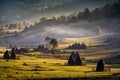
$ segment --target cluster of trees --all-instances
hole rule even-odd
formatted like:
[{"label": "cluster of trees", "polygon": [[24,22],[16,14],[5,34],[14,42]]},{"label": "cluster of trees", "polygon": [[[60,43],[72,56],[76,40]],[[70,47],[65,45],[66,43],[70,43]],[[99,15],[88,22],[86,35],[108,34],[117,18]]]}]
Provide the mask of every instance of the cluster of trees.
[{"label": "cluster of trees", "polygon": [[22,23],[12,23],[8,25],[4,26],[7,27],[9,29],[19,29],[20,30],[30,25],[28,24],[30,23],[24,22]]},{"label": "cluster of trees", "polygon": [[[83,65],[81,58],[82,57],[80,57],[78,52],[72,52],[70,55],[70,56],[68,60],[68,65],[74,66],[75,65]],[[101,59],[100,59],[97,64],[96,69],[96,71],[105,71],[105,64],[103,60]]]},{"label": "cluster of trees", "polygon": [[[84,8],[84,10],[79,12],[75,12],[71,14],[67,15],[62,15],[58,17],[54,16],[51,18],[43,17],[36,21],[34,25],[29,26],[30,28],[34,26],[36,26],[43,22],[56,21],[59,23],[63,21],[64,22],[75,22],[83,20],[91,21],[103,19],[108,18],[114,18],[118,17],[116,18],[120,17],[120,0],[119,1],[112,4],[107,4],[104,6],[100,8],[96,8],[93,10],[92,11],[88,8]],[[24,30],[28,29],[28,28],[27,26]]]},{"label": "cluster of trees", "polygon": [[87,49],[87,47],[85,43],[80,43],[82,44],[78,43],[74,43],[74,44],[68,46],[67,49]]},{"label": "cluster of trees", "polygon": [[[120,18],[120,0],[119,1],[112,4],[107,4],[104,6],[100,8],[95,8],[94,10],[90,11],[89,8],[84,8],[84,10],[79,12],[75,12],[67,16],[63,15],[62,15],[58,17],[52,16],[54,17],[50,20],[85,20],[83,19],[90,20],[94,20],[106,18],[117,17],[119,16]],[[43,17],[39,19],[41,23],[42,22],[49,20],[48,18],[44,17]]]},{"label": "cluster of trees", "polygon": [[112,4],[107,4],[104,6],[100,8],[95,8],[94,10],[90,11],[89,8],[86,8],[82,11],[84,12],[78,12],[77,16],[76,14],[72,14],[74,15],[68,18],[70,19],[73,19],[74,20],[78,19],[83,20],[83,19],[92,20],[96,20],[100,19],[109,18],[120,17],[120,0],[119,1]]},{"label": "cluster of trees", "polygon": [[41,44],[39,45],[38,46],[38,47],[33,49],[33,51],[44,51],[49,49],[43,45],[45,44]]},{"label": "cluster of trees", "polygon": [[12,51],[13,49],[16,54],[21,54],[29,52],[29,49],[25,48],[19,48],[15,45],[11,45],[8,47],[10,47]]},{"label": "cluster of trees", "polygon": [[82,65],[82,61],[80,57],[78,52],[72,52],[68,60],[68,64],[71,65]]},{"label": "cluster of trees", "polygon": [[120,17],[120,0],[119,1],[112,4],[107,4],[104,6],[100,8],[95,8],[94,10],[90,11],[89,8],[85,8],[82,12],[78,12],[78,14],[74,13],[74,14],[68,16],[68,19],[77,20],[77,19],[84,20],[82,19],[94,20],[108,18]]},{"label": "cluster of trees", "polygon": [[49,47],[51,48],[52,52],[53,55],[55,53],[55,49],[58,47],[58,43],[57,39],[48,37],[46,37],[45,40],[46,41],[49,43]]},{"label": "cluster of trees", "polygon": [[3,59],[9,60],[10,59],[16,59],[16,52],[15,54],[14,49],[13,49],[9,52],[7,49],[3,56]]}]

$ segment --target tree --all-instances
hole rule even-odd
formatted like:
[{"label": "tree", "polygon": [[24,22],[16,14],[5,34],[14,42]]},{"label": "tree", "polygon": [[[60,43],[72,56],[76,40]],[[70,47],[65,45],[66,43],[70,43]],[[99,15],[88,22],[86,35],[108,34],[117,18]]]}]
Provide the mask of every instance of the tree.
[{"label": "tree", "polygon": [[87,47],[85,43],[79,44],[81,43],[75,43],[73,44],[68,46],[67,49],[87,49]]},{"label": "tree", "polygon": [[86,18],[88,18],[90,15],[91,14],[89,8],[85,8],[83,13],[85,14],[83,16]]},{"label": "tree", "polygon": [[58,43],[57,39],[48,37],[47,38],[46,36],[45,41],[48,41],[50,46],[52,47],[52,54],[56,53],[55,52],[56,47],[58,47]]},{"label": "tree", "polygon": [[58,17],[58,20],[66,20],[67,19],[65,15],[60,15],[62,16]]},{"label": "tree", "polygon": [[56,16],[55,18],[53,15],[52,20],[56,20]]},{"label": "tree", "polygon": [[82,41],[81,48],[82,49],[87,49],[86,44],[83,42]]},{"label": "tree", "polygon": [[51,38],[47,36],[45,39],[45,41],[49,41],[48,42],[52,39]]},{"label": "tree", "polygon": [[[51,38],[47,36],[45,39],[45,41],[49,42],[48,43],[49,45],[49,43],[51,39]],[[50,44],[48,47],[50,48]]]},{"label": "tree", "polygon": [[43,17],[39,19],[41,20],[39,21],[43,22],[49,20],[45,17]]},{"label": "tree", "polygon": [[58,47],[58,41],[54,38],[52,38],[49,43],[52,47],[52,52],[54,55],[56,47]]},{"label": "tree", "polygon": [[100,59],[97,64],[96,71],[104,71],[105,67],[105,64],[103,60],[101,59]]},{"label": "tree", "polygon": [[9,53],[7,49],[3,56],[3,59],[5,59],[9,60]]}]

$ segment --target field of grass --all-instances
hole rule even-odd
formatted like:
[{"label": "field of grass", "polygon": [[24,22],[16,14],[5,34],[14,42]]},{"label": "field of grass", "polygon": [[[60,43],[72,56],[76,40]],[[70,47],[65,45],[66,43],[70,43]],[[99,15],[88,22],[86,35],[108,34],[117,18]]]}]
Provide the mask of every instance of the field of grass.
[{"label": "field of grass", "polygon": [[[115,66],[113,65],[107,65],[105,66],[110,67],[110,71],[108,70],[107,70],[103,72],[97,72],[95,71],[96,63],[90,63],[88,62],[84,64],[86,65],[80,66],[68,66],[67,63],[67,58],[68,58],[70,54],[54,54],[56,55],[48,54],[44,54],[37,52],[36,53],[33,52],[29,53],[25,53],[28,54],[32,54],[27,56],[25,55],[17,55],[17,60],[11,60],[7,61],[2,59],[3,54],[1,52],[0,57],[0,80],[2,79],[4,80],[9,78],[20,79],[25,79],[29,78],[31,79],[38,78],[42,79],[47,78],[66,78],[83,77],[88,77],[105,76],[109,76],[115,73],[119,73],[120,71],[120,65]],[[88,54],[89,55],[85,55],[81,53],[81,57],[84,57],[87,61],[96,59],[101,57],[103,54],[97,53],[100,55],[93,55],[95,56]],[[108,56],[108,54],[104,54],[105,55],[103,56]],[[65,59],[63,58],[64,56],[65,58]]]}]

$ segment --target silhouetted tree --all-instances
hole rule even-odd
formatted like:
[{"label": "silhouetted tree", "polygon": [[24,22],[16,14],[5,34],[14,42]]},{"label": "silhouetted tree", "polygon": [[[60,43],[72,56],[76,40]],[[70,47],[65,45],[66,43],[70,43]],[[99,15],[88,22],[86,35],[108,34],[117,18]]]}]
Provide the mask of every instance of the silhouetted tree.
[{"label": "silhouetted tree", "polygon": [[54,38],[53,37],[49,43],[52,47],[52,52],[54,55],[55,51],[55,48],[58,47],[58,41]]},{"label": "silhouetted tree", "polygon": [[68,46],[67,49],[87,49],[87,47],[85,43],[79,44],[81,43],[75,43],[73,44]]},{"label": "silhouetted tree", "polygon": [[45,17],[43,17],[39,19],[41,20],[39,21],[43,22],[49,20]]},{"label": "silhouetted tree", "polygon": [[97,64],[96,71],[104,71],[105,67],[105,64],[103,60],[101,59],[100,59]]},{"label": "silhouetted tree", "polygon": [[20,48],[18,52],[22,54],[25,53],[29,52],[29,49],[25,48]]},{"label": "silhouetted tree", "polygon": [[81,45],[81,49],[86,49],[87,48],[85,44],[86,43],[82,43]]},{"label": "silhouetted tree", "polygon": [[83,17],[86,18],[90,17],[91,14],[89,8],[85,8],[83,14],[84,12]]},{"label": "silhouetted tree", "polygon": [[9,51],[7,49],[3,56],[3,59],[5,59],[9,60],[10,56],[9,55]]},{"label": "silhouetted tree", "polygon": [[48,37],[47,38],[46,36],[45,41],[48,41],[50,46],[52,47],[52,54],[56,53],[55,52],[56,47],[58,47],[58,43],[57,39]]},{"label": "silhouetted tree", "polygon": [[68,18],[64,15],[60,15],[62,16],[58,17],[58,20],[66,20]]}]

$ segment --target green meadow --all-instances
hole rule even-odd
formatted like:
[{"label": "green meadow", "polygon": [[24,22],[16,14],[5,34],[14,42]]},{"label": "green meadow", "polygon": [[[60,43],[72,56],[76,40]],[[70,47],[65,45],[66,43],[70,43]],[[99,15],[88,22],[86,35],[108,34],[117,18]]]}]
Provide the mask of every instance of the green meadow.
[{"label": "green meadow", "polygon": [[3,80],[8,79],[33,79],[37,78],[42,79],[61,78],[67,78],[84,77],[98,77],[111,76],[115,74],[120,72],[120,65],[118,64],[106,64],[106,70],[102,72],[96,72],[95,70],[97,62],[101,57],[102,55],[102,58],[108,57],[115,54],[109,53],[109,54],[107,53],[111,51],[107,51],[101,52],[100,51],[95,53],[89,54],[91,53],[82,53],[86,51],[84,51],[82,50],[80,54],[81,58],[83,59],[83,63],[85,63],[81,66],[70,66],[67,64],[68,60],[68,59],[70,55],[69,53],[71,52],[70,50],[66,50],[67,53],[63,54],[64,52],[60,54],[53,54],[55,55],[48,53],[50,54],[39,52],[32,52],[26,53],[23,55],[17,54],[17,59],[15,60],[6,60],[2,59],[3,53],[6,50],[1,50],[0,59],[0,80],[3,79]]}]

